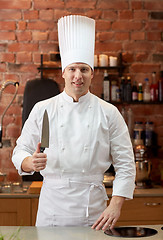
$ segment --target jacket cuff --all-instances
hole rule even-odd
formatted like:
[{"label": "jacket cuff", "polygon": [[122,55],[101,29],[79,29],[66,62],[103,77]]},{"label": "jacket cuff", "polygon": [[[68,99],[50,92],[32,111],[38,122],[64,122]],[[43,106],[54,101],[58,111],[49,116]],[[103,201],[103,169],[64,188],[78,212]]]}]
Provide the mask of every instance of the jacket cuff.
[{"label": "jacket cuff", "polygon": [[[18,173],[20,176],[29,175],[33,175],[34,173],[34,171],[30,172],[24,172],[21,167],[23,160],[27,157],[31,156],[30,154],[24,151],[19,151],[15,157],[13,154],[12,161],[14,165],[18,171]],[[22,159],[21,161],[17,161],[17,159]]]},{"label": "jacket cuff", "polygon": [[135,188],[134,178],[133,181],[128,181],[121,179],[116,180],[116,178],[113,182],[113,189],[112,196],[118,196],[125,197],[127,199],[133,199],[133,195]]}]

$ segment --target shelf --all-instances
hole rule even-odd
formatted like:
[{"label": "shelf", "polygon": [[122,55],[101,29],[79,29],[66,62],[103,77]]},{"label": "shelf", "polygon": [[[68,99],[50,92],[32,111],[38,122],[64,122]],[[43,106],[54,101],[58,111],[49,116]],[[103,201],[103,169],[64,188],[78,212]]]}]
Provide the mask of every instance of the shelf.
[{"label": "shelf", "polygon": [[[117,70],[119,75],[119,77],[121,77],[124,69],[125,67],[122,63],[122,53],[120,53],[119,56],[119,65],[114,67],[106,66],[108,67],[99,67],[101,66],[94,67],[95,71],[96,69],[105,70]],[[41,80],[43,77],[43,71],[46,70],[58,70],[62,68],[58,66],[56,66],[43,66],[45,65],[43,59],[43,54],[41,54],[41,63],[40,67],[36,68],[40,71],[38,72],[41,72]],[[49,61],[49,65],[50,65],[50,63],[52,64],[52,62],[50,62]],[[46,64],[47,65],[48,65],[47,61]]]},{"label": "shelf", "polygon": [[93,68],[96,69],[105,69],[103,70],[107,69],[109,70],[110,69],[115,69],[116,70],[123,69],[126,67],[122,65],[123,66],[117,66],[112,67],[110,66],[102,67],[98,66]]},{"label": "shelf", "polygon": [[163,102],[133,102],[135,101],[131,102],[117,102],[107,101],[110,103],[116,105],[122,105],[120,104],[125,105],[159,105],[163,104]]},{"label": "shelf", "polygon": [[[125,68],[123,67],[125,66],[108,67],[110,66],[106,67],[94,67],[94,69],[99,69],[106,70],[104,69],[108,70],[106,69],[110,70],[109,69],[115,70],[113,69],[118,70]],[[61,67],[47,67],[41,66],[37,68],[39,71],[44,70],[54,70],[61,69]]]},{"label": "shelf", "polygon": [[60,67],[39,67],[37,68],[39,71],[46,70],[58,70],[62,68]]}]

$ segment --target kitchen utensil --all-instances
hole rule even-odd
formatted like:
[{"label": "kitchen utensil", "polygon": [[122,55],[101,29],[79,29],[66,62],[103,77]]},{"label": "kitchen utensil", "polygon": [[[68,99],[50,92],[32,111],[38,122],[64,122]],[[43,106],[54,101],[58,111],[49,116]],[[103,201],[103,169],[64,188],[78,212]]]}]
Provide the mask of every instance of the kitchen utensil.
[{"label": "kitchen utensil", "polygon": [[136,172],[136,187],[143,188],[151,187],[150,175],[151,169],[151,161],[148,159],[146,147],[143,145],[136,145],[134,149],[135,156]]},{"label": "kitchen utensil", "polygon": [[6,176],[8,174],[0,172],[0,184],[4,182],[5,182]]},{"label": "kitchen utensil", "polygon": [[47,110],[45,110],[43,118],[42,131],[41,143],[40,152],[44,152],[45,148],[48,148],[49,146],[49,121],[48,117]]},{"label": "kitchen utensil", "polygon": [[106,230],[104,233],[110,236],[120,237],[131,238],[131,237],[134,238],[143,237],[152,236],[158,233],[157,230],[151,228],[137,227],[115,227],[115,228],[111,230],[111,229]]},{"label": "kitchen utensil", "polygon": [[108,174],[104,174],[104,178],[103,182],[106,188],[107,187],[112,187],[113,186],[113,182],[115,177],[112,175]]},{"label": "kitchen utensil", "polygon": [[23,191],[23,187],[22,182],[13,182],[12,185],[12,189],[13,193],[22,193]]},{"label": "kitchen utensil", "polygon": [[11,193],[12,189],[12,184],[9,182],[4,182],[6,183],[2,184],[1,189],[1,193]]}]

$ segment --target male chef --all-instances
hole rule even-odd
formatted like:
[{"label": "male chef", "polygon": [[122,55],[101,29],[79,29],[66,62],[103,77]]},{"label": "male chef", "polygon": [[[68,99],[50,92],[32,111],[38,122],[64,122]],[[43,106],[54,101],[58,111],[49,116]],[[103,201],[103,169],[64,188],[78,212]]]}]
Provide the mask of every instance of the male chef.
[{"label": "male chef", "polygon": [[[98,229],[106,230],[108,227],[113,228],[120,215],[121,208],[125,199],[132,199],[135,183],[135,166],[132,146],[127,127],[121,115],[115,106],[106,102],[94,95],[90,93],[89,88],[93,77],[94,59],[95,27],[95,20],[84,16],[73,15],[62,17],[58,22],[58,35],[62,67],[62,76],[65,81],[65,86],[64,91],[60,94],[47,100],[42,101],[36,104],[32,110],[22,130],[21,136],[17,139],[17,145],[14,150],[12,160],[20,175],[31,174],[39,170],[43,177],[43,184],[40,195],[36,224],[36,226],[92,226],[93,229],[100,230]],[[113,184],[113,191],[109,206],[107,208],[107,202],[108,198],[103,183],[103,176],[105,172],[113,163],[116,174]],[[44,153],[40,153],[40,146],[43,115],[45,110],[47,110],[50,128],[49,144],[49,148],[46,148]]]}]

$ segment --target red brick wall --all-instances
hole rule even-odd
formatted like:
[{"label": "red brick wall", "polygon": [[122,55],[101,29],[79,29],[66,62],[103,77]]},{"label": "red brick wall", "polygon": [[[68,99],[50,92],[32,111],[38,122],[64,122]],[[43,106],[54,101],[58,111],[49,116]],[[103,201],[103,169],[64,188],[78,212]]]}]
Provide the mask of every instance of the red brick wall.
[{"label": "red brick wall", "polygon": [[[19,91],[16,99],[5,115],[3,125],[3,137],[4,145],[0,152],[0,169],[8,173],[8,179],[12,180],[17,178],[17,174],[10,160],[12,152],[15,142],[21,131],[21,126],[22,98],[26,81],[41,76],[37,69],[40,64],[40,52],[45,54],[56,51],[58,45],[57,38],[57,20],[62,16],[70,14],[80,14],[96,19],[96,54],[104,53],[110,55],[118,56],[121,51],[123,55],[123,60],[126,66],[124,74],[130,74],[132,79],[142,83],[147,76],[151,81],[151,73],[156,70],[158,79],[159,70],[163,70],[163,1],[157,0],[76,0],[78,1],[67,0],[0,0],[0,86],[5,81],[9,79],[19,81],[20,83]],[[145,106],[145,108],[134,105],[133,110],[136,117],[145,121],[148,118],[154,121],[156,131],[158,135],[159,146],[163,146],[163,105],[155,105]],[[91,88],[92,92],[101,97],[103,72],[97,69]],[[12,86],[5,89],[0,100],[0,116],[13,95],[15,89]],[[63,89],[63,82],[58,71],[50,74],[60,85]]]}]

